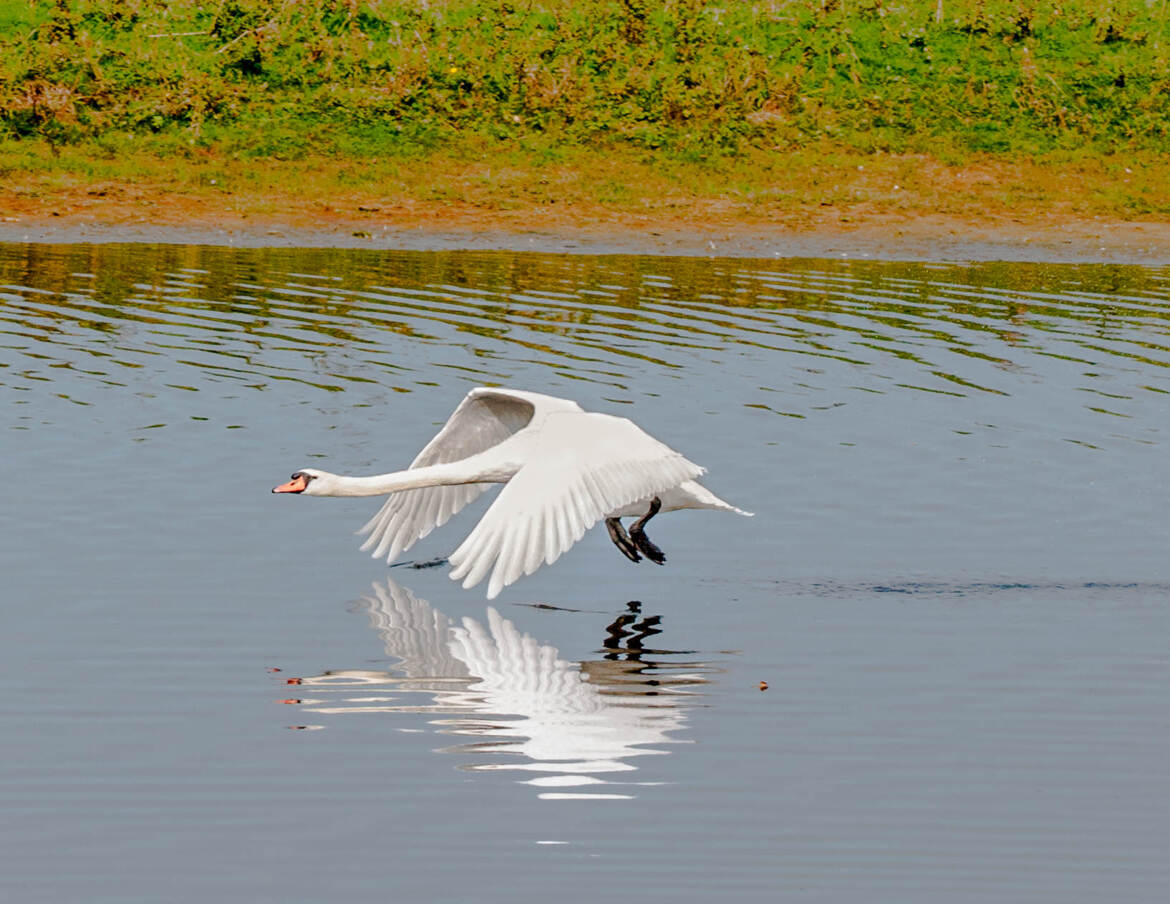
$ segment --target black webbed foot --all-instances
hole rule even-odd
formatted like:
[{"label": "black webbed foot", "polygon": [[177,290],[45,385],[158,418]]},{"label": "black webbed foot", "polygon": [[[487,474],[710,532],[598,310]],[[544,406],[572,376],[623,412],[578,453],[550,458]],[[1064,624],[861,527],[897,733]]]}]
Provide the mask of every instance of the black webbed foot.
[{"label": "black webbed foot", "polygon": [[636,563],[642,559],[637,548],[618,518],[613,517],[604,519],[610,537],[614,544],[627,558]]},{"label": "black webbed foot", "polygon": [[647,559],[660,565],[664,564],[666,560],[664,552],[645,536],[644,532],[630,529],[630,537],[636,547]]},{"label": "black webbed foot", "polygon": [[648,559],[660,565],[664,564],[666,559],[664,553],[645,535],[644,528],[645,524],[661,510],[661,499],[656,496],[650,501],[650,507],[647,513],[639,519],[630,527],[628,536],[633,545]]}]

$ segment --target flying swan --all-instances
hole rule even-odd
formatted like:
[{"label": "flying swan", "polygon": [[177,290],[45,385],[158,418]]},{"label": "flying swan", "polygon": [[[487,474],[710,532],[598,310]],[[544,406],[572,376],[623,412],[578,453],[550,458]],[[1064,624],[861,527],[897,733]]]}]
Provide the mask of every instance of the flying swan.
[{"label": "flying swan", "polygon": [[[493,600],[502,589],[546,563],[552,564],[603,517],[615,546],[634,563],[647,558],[661,565],[666,557],[645,535],[645,524],[660,511],[703,508],[750,515],[720,499],[694,480],[705,471],[624,418],[582,410],[575,402],[533,392],[484,387],[473,389],[407,470],[367,477],[342,476],[312,468],[302,468],[271,492],[324,496],[391,496],[377,513],[358,533],[369,534],[361,548],[392,561],[496,483],[507,484],[463,543],[449,557],[452,578],[472,588],[492,572],[486,597]],[[637,517],[627,532],[619,519]]]}]

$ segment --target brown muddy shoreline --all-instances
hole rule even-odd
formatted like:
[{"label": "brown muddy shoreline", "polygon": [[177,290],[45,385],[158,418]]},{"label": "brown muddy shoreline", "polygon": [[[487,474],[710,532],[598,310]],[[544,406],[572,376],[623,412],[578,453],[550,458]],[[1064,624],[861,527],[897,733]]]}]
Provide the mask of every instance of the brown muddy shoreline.
[{"label": "brown muddy shoreline", "polygon": [[671,210],[640,213],[588,205],[531,206],[523,209],[497,210],[457,203],[422,202],[382,204],[368,197],[340,198],[328,204],[294,199],[210,198],[119,186],[40,195],[0,194],[0,243],[153,243],[256,247],[319,247],[418,250],[501,250],[551,253],[668,255],[768,258],[819,258],[918,261],[1005,261],[1170,265],[1170,223],[1040,211],[977,216],[921,211],[887,211],[866,206],[799,209],[765,219],[717,202],[699,202]]}]

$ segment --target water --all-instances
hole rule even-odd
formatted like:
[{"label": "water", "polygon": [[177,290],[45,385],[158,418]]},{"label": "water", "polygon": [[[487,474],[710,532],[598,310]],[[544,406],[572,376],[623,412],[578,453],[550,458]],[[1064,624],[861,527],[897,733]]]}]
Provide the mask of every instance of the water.
[{"label": "water", "polygon": [[[160,247],[0,245],[0,454],[5,478],[0,649],[4,664],[0,895],[16,901],[581,901],[618,893],[650,900],[971,901],[1153,901],[1170,881],[1167,806],[1168,416],[1170,412],[1170,270],[1093,266],[947,265]],[[362,474],[405,466],[469,389],[484,382],[542,390],[625,416],[710,469],[706,484],[756,518],[697,512],[663,514],[650,525],[668,565],[628,564],[600,530],[489,605],[435,568],[388,568],[358,552],[354,534],[377,502],[270,496],[268,490],[301,465]],[[420,560],[447,554],[475,523],[481,504],[410,551]]]}]

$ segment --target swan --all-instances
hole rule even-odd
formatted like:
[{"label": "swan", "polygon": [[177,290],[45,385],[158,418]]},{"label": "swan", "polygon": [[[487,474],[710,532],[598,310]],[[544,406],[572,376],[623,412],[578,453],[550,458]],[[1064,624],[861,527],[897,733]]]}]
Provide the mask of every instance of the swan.
[{"label": "swan", "polygon": [[[271,492],[317,496],[374,496],[390,494],[390,498],[359,533],[369,535],[361,548],[391,562],[497,482],[506,485],[469,535],[448,559],[453,568],[449,576],[469,589],[491,574],[487,594],[489,600],[524,575],[532,574],[544,563],[552,564],[603,517],[613,543],[633,563],[645,558],[662,565],[666,556],[645,536],[645,524],[660,511],[707,509],[751,515],[715,496],[694,480],[705,471],[645,432],[628,419],[584,410],[574,401],[528,391],[480,387],[469,392],[436,436],[425,446],[407,470],[372,476],[342,476],[314,468],[302,468]],[[627,532],[622,517],[637,517]]]}]

